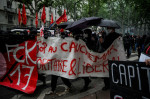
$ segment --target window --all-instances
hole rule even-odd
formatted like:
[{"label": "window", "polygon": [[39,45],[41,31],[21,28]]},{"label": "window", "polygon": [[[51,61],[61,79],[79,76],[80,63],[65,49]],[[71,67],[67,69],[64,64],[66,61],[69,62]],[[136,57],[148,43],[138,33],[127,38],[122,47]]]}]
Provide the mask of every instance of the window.
[{"label": "window", "polygon": [[12,2],[11,1],[7,0],[7,8],[11,8],[12,4]]},{"label": "window", "polygon": [[13,23],[13,16],[12,15],[8,15],[8,23]]}]

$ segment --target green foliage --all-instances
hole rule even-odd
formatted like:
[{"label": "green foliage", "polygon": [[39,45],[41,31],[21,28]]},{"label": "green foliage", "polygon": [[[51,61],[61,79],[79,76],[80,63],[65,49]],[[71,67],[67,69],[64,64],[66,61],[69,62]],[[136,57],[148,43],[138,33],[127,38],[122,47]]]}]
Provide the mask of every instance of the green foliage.
[{"label": "green foliage", "polygon": [[[141,24],[146,24],[150,25],[150,15],[149,11],[150,7],[150,0],[14,0],[19,2],[21,3],[20,8],[22,4],[22,3],[26,4],[26,6],[31,12],[31,13],[35,15],[35,12],[39,11],[43,6],[44,5],[47,7],[52,7],[57,9],[57,13],[61,16],[64,10],[65,8],[66,10],[67,16],[69,16],[69,19],[79,19],[83,17],[97,16],[106,19],[110,19],[118,21],[122,26],[124,25],[129,27],[133,26],[136,27]],[[32,1],[36,2],[35,3],[35,7],[32,7]]]}]

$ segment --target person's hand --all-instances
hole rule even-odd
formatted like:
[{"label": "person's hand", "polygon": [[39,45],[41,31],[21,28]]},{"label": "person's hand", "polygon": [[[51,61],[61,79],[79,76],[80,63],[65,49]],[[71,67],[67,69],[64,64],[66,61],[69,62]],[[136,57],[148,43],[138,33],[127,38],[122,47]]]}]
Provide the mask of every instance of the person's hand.
[{"label": "person's hand", "polygon": [[145,61],[146,65],[150,65],[150,59],[146,59]]}]

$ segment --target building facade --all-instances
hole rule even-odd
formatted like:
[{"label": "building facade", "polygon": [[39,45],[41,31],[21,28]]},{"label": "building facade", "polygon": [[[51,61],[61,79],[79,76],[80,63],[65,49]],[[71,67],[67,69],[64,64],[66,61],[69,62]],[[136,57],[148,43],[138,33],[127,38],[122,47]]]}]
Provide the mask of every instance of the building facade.
[{"label": "building facade", "polygon": [[[0,0],[0,30],[8,30],[19,25],[18,18],[18,6],[19,2],[13,1],[11,3],[11,0]],[[58,19],[56,18],[59,18],[59,16],[57,12],[57,9],[49,7],[45,7],[46,17],[46,21],[45,26],[48,27],[49,27],[50,23],[51,15],[53,12],[53,17],[54,21]],[[35,27],[35,16],[31,15],[30,11],[26,8],[27,21],[27,25],[25,25],[30,27],[33,26]],[[42,10],[44,9],[41,9],[38,13],[38,27],[41,27],[43,23],[41,20]],[[20,10],[21,12],[22,14],[22,10]]]}]

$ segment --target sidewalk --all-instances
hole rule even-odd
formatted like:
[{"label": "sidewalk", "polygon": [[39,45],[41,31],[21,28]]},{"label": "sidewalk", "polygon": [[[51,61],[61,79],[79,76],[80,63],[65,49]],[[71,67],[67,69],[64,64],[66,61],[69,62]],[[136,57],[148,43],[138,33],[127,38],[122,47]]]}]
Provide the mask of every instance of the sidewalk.
[{"label": "sidewalk", "polygon": [[64,90],[68,88],[65,85],[61,84],[58,85],[56,89],[56,93],[58,93],[59,94],[49,95],[45,94],[51,89],[50,84],[50,80],[47,84],[47,86],[43,86],[41,82],[41,85],[40,83],[38,84],[36,89],[34,93],[30,95],[24,93],[13,89],[1,86],[0,87],[0,99],[110,99],[109,96],[110,92],[109,90],[107,91],[103,91],[101,90],[104,85],[103,80],[104,79],[98,78],[91,78],[92,82],[90,83],[89,88],[88,90],[84,92],[80,92],[80,91],[83,87],[84,83],[84,80],[81,78],[79,78],[76,80],[71,81],[74,87],[72,92],[70,93],[67,91]]},{"label": "sidewalk", "polygon": [[[58,94],[50,95],[45,94],[51,89],[50,84],[50,83],[45,86],[41,86],[43,85],[38,86],[34,94],[32,95],[28,95],[24,94],[20,96],[20,93],[19,95],[19,99],[99,99],[98,97],[102,97],[100,99],[110,99],[109,96],[109,91],[103,91],[101,90],[104,85],[103,80],[104,79],[98,78],[91,78],[92,82],[90,83],[89,88],[88,90],[84,92],[80,92],[80,91],[84,85],[84,80],[82,78],[78,78],[77,80],[72,81],[72,83],[74,87],[72,92],[70,93],[67,91],[64,90],[68,88],[65,85],[61,84],[57,86],[56,93]],[[16,99],[17,95],[16,97],[11,98],[13,99]]]}]

